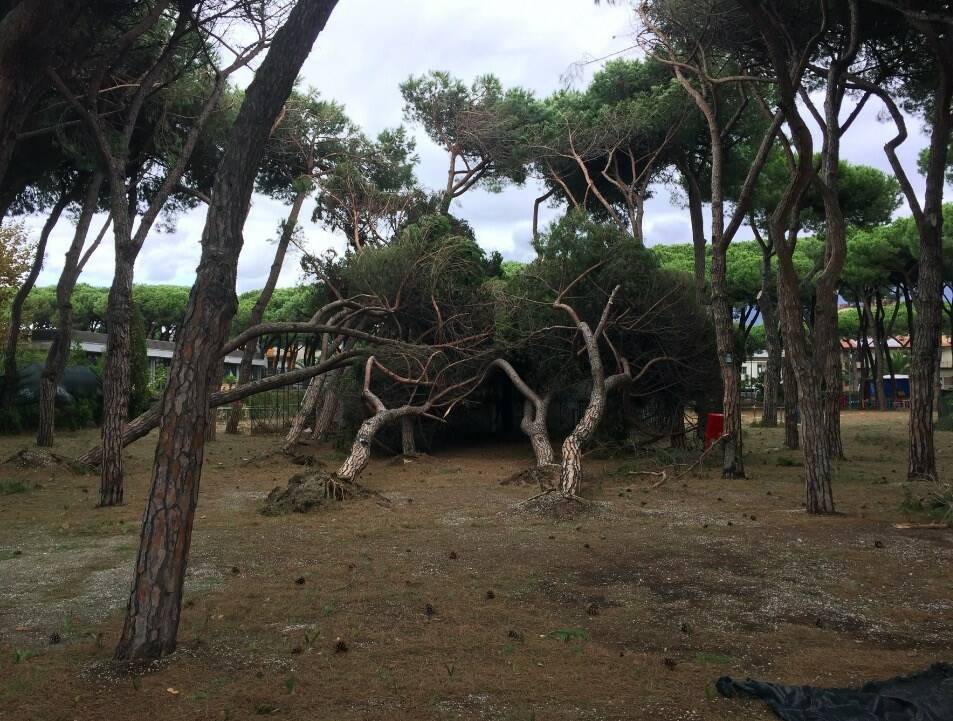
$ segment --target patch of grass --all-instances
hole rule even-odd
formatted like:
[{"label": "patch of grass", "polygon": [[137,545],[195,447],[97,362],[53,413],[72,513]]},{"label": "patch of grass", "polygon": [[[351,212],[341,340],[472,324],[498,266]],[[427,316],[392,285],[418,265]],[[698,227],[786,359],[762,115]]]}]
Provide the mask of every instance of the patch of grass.
[{"label": "patch of grass", "polygon": [[726,665],[730,664],[732,659],[728,656],[720,653],[700,651],[701,652],[696,653],[695,660],[699,663],[711,665]]},{"label": "patch of grass", "polygon": [[785,456],[778,456],[775,461],[777,466],[782,467],[798,467],[804,464],[801,462]]},{"label": "patch of grass", "polygon": [[0,480],[0,495],[10,495],[27,492],[29,489],[23,482],[14,480]]},{"label": "patch of grass", "polygon": [[38,655],[38,651],[27,649],[15,649],[13,652],[13,663],[18,664],[22,663]]},{"label": "patch of grass", "polygon": [[567,629],[558,629],[550,632],[547,636],[547,638],[562,641],[566,643],[570,642],[572,640],[578,640],[583,641],[588,639],[587,634],[585,630],[580,628],[569,628]]}]

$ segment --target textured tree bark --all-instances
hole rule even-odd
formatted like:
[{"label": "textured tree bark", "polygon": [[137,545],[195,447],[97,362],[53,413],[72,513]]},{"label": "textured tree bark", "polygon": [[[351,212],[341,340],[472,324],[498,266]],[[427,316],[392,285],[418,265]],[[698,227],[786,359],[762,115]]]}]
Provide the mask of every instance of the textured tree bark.
[{"label": "textured tree bark", "polygon": [[415,430],[413,418],[408,415],[401,417],[401,439],[402,455],[406,458],[413,458],[417,456],[418,452],[415,441]]},{"label": "textured tree bark", "polygon": [[236,304],[235,285],[238,258],[242,244],[242,230],[265,143],[313,43],[336,4],[335,0],[299,0],[273,39],[269,51],[247,89],[215,177],[202,244],[202,257],[183,324],[177,334],[177,343],[162,404],[162,416],[149,497],[143,520],[141,540],[125,622],[115,656],[120,659],[161,657],[175,650],[184,581],[202,467],[209,392],[209,364],[217,363]]},{"label": "textured tree bark", "polygon": [[[857,49],[854,42],[831,64],[825,102],[826,125],[822,180],[815,171],[813,138],[797,103],[807,57],[814,52],[816,40],[800,50],[784,43],[778,19],[756,0],[738,0],[761,35],[774,70],[778,102],[793,146],[791,179],[769,221],[768,232],[778,258],[779,313],[786,354],[797,382],[802,451],[804,455],[806,508],[808,513],[833,513],[834,507],[831,486],[833,471],[822,384],[828,380],[826,359],[837,336],[837,288],[845,250],[842,229],[834,226],[843,222],[836,196],[836,160],[840,126],[837,113],[845,86],[843,77]],[[827,237],[824,268],[816,277],[816,298],[814,306],[814,331],[810,339],[804,326],[799,277],[793,261],[797,218],[804,192],[813,184],[824,198]],[[852,19],[856,19],[856,2],[849,4]]]},{"label": "textured tree bark", "polygon": [[762,426],[772,428],[777,427],[777,396],[781,373],[781,340],[777,314],[776,283],[771,265],[773,250],[769,252],[763,247],[761,290],[757,300],[765,330],[766,350],[768,355],[764,378]]},{"label": "textured tree bark", "polygon": [[678,167],[682,176],[688,202],[689,215],[691,223],[694,255],[694,276],[696,300],[700,303],[705,303],[707,299],[706,260],[706,240],[704,230],[703,207],[702,194],[698,178],[685,161],[680,163]]},{"label": "textured tree bark", "polygon": [[947,166],[951,129],[951,107],[953,103],[953,51],[950,47],[947,27],[946,34],[932,33],[927,35],[937,56],[937,85],[934,91],[932,124],[924,201],[921,215],[917,215],[920,246],[916,303],[916,331],[912,339],[910,373],[911,403],[909,433],[908,479],[938,479],[933,422],[935,389],[934,380],[939,361],[943,297],[942,261],[943,218],[942,205],[945,170]]},{"label": "textured tree bark", "polygon": [[299,407],[294,416],[283,446],[285,452],[290,451],[299,440],[308,422],[316,419],[315,411],[322,394],[322,390],[327,380],[327,376],[317,376],[311,380],[306,390]]},{"label": "textured tree bark", "polygon": [[[136,252],[127,244],[120,245],[117,241],[115,260],[115,274],[108,298],[106,318],[108,334],[103,387],[103,417],[101,427],[103,458],[101,463],[100,506],[111,506],[121,504],[123,500],[123,433],[128,414],[128,407],[131,388],[131,331],[133,275]],[[130,225],[130,220],[127,214],[124,218],[114,220],[115,225]]]},{"label": "textured tree bark", "polygon": [[538,405],[528,399],[524,400],[524,413],[520,424],[521,429],[529,438],[533,449],[537,467],[553,465],[555,461],[554,451],[549,436],[547,426],[547,419],[550,396],[543,397]]},{"label": "textured tree bark", "polygon": [[740,375],[738,366],[733,357],[736,353],[733,317],[727,286],[726,248],[713,248],[711,282],[711,304],[715,329],[716,343],[723,385],[723,399],[724,429],[722,477],[727,478],[744,478],[742,420],[740,398]]},{"label": "textured tree bark", "polygon": [[[559,491],[568,498],[577,497],[582,480],[582,445],[591,439],[604,414],[606,398],[606,380],[597,340],[588,323],[581,320],[570,306],[557,301],[554,306],[570,315],[583,340],[588,355],[592,385],[589,401],[581,418],[562,444],[559,485]],[[604,311],[603,318],[608,316],[618,287],[613,292]]]},{"label": "textured tree bark", "polygon": [[57,323],[56,334],[48,352],[41,379],[37,439],[37,445],[41,447],[52,447],[54,442],[54,419],[56,390],[67,362],[70,348],[73,316],[71,297],[81,270],[81,256],[90,225],[97,206],[104,175],[100,172],[95,174],[90,180],[71,244],[64,258],[64,266],[56,287],[57,309]]},{"label": "textured tree bark", "polygon": [[63,211],[71,201],[71,194],[65,191],[53,206],[39,236],[33,262],[27,276],[11,302],[11,315],[4,347],[4,376],[0,396],[0,409],[5,410],[11,408],[18,386],[18,372],[16,360],[17,347],[21,332],[23,307],[30,292],[34,287],[44,261],[47,244],[51,233]]},{"label": "textured tree bark", "polygon": [[[883,380],[885,355],[884,350],[887,341],[883,336],[884,327],[879,318],[874,318],[873,322],[874,336],[873,369],[875,392],[879,411],[887,411],[887,399]],[[869,298],[865,298],[865,314],[868,319],[872,317]],[[878,308],[877,314],[881,313]]]},{"label": "textured tree bark", "polygon": [[411,418],[416,415],[420,415],[425,412],[424,407],[405,406],[398,408],[378,411],[362,422],[351,448],[349,455],[334,475],[336,479],[349,483],[354,483],[366,467],[370,459],[373,441],[380,429],[387,425],[399,419],[402,423],[405,418]]},{"label": "textured tree bark", "polygon": [[554,451],[549,437],[547,423],[548,410],[551,400],[551,393],[541,396],[531,389],[512,365],[507,360],[497,359],[490,365],[500,369],[504,372],[516,388],[524,397],[524,411],[521,421],[520,428],[529,437],[534,453],[538,467],[554,464]]},{"label": "textured tree bark", "polygon": [[[260,323],[276,286],[288,247],[296,229],[300,212],[309,191],[302,190],[297,193],[293,201],[288,217],[284,222],[267,280],[249,316],[249,327]],[[252,374],[254,356],[258,348],[258,339],[254,339],[245,345],[237,379],[238,385],[249,383]],[[225,430],[226,434],[237,434],[242,412],[242,402],[236,402],[230,411]]]},{"label": "textured tree bark", "polygon": [[321,404],[315,415],[315,422],[311,437],[315,441],[324,441],[328,439],[332,432],[340,409],[339,396],[337,389],[337,375],[331,376],[330,373],[321,397]]},{"label": "textured tree bark", "polygon": [[825,425],[828,436],[828,445],[830,453],[832,459],[844,460],[845,456],[842,439],[840,419],[841,403],[843,392],[841,354],[841,349],[839,337],[835,331],[830,341],[830,347],[825,360],[825,390],[824,397]]},{"label": "textured tree bark", "polygon": [[[220,362],[210,370],[210,379],[209,384],[210,390],[210,394],[221,391],[223,381],[225,372],[224,363]],[[205,441],[214,441],[217,436],[217,412],[215,407],[210,404],[208,410],[208,419],[206,427]]]},{"label": "textured tree bark", "polygon": [[783,387],[785,411],[785,446],[792,450],[800,449],[799,427],[798,392],[796,375],[788,353],[783,355]]}]

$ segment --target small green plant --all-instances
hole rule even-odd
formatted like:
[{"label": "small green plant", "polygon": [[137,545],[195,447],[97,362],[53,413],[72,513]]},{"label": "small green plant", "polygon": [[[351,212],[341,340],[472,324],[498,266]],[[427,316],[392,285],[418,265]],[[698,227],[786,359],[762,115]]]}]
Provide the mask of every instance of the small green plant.
[{"label": "small green plant", "polygon": [[731,658],[728,656],[720,653],[700,651],[696,655],[695,660],[700,663],[714,665],[726,665],[731,662]]},{"label": "small green plant", "polygon": [[28,489],[26,485],[19,481],[14,481],[0,480],[0,495],[10,495],[20,493],[25,493]]},{"label": "small green plant", "polygon": [[288,676],[284,682],[284,686],[286,690],[289,694],[293,694],[298,683],[296,678],[293,676]]},{"label": "small green plant", "polygon": [[15,649],[13,653],[13,663],[18,664],[22,663],[39,654],[38,652],[31,650]]},{"label": "small green plant", "polygon": [[558,640],[568,643],[572,640],[578,640],[582,641],[587,640],[587,634],[585,630],[580,628],[571,628],[567,629],[558,629],[550,632],[547,637],[551,639]]}]

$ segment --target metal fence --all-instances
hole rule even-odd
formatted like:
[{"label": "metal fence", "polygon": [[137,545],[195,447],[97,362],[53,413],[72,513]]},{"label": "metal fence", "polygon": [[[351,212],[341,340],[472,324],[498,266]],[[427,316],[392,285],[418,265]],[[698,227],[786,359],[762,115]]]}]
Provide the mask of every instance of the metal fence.
[{"label": "metal fence", "polygon": [[[307,386],[303,382],[256,394],[245,399],[242,406],[242,417],[240,425],[254,433],[274,433],[283,431],[290,427],[293,418],[299,407]],[[221,425],[225,423],[231,411],[231,405],[218,407],[217,422]],[[266,377],[280,374],[269,370],[261,377]]]}]

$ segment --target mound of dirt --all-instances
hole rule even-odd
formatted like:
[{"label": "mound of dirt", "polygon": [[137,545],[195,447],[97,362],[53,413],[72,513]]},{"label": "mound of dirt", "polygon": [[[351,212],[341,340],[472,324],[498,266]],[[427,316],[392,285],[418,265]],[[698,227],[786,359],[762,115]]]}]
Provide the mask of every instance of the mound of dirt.
[{"label": "mound of dirt", "polygon": [[608,513],[609,507],[607,503],[589,501],[578,497],[571,497],[555,491],[543,493],[535,497],[522,502],[513,507],[510,512],[516,514],[547,518],[556,521],[574,520],[582,517],[603,516]]},{"label": "mound of dirt", "polygon": [[530,485],[539,487],[542,491],[555,487],[558,480],[560,467],[556,463],[543,466],[536,466],[524,469],[500,481],[500,485],[514,485],[521,486]]},{"label": "mound of dirt", "polygon": [[285,488],[276,487],[268,495],[260,513],[267,516],[275,516],[293,513],[307,513],[317,509],[326,504],[357,498],[373,497],[383,505],[390,505],[390,501],[385,497],[354,482],[345,481],[323,470],[312,470],[291,476]]},{"label": "mound of dirt", "polygon": [[306,513],[317,509],[328,501],[327,492],[328,486],[333,480],[330,474],[322,471],[298,473],[291,477],[285,487],[276,487],[269,493],[261,510],[261,514],[268,516],[275,516],[293,513]]},{"label": "mound of dirt", "polygon": [[3,464],[12,465],[19,469],[30,470],[60,467],[79,473],[88,470],[71,459],[60,456],[44,448],[29,449],[22,449],[11,456]]}]

